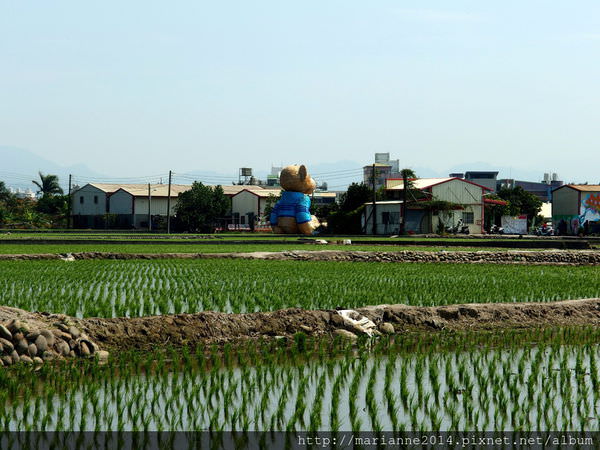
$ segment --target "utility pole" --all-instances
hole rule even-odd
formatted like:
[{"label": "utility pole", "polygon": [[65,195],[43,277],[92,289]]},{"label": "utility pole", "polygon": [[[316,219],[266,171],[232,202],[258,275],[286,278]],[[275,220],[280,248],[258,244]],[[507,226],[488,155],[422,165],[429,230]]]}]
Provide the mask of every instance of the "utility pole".
[{"label": "utility pole", "polygon": [[151,225],[152,227],[151,220],[151,185],[152,184],[148,183],[148,231],[151,232]]},{"label": "utility pole", "polygon": [[376,184],[375,179],[376,175],[375,168],[376,167],[375,162],[372,166],[372,184],[373,196],[372,217],[373,221],[372,230],[372,234],[375,235],[377,234],[377,220],[376,197]]},{"label": "utility pole", "polygon": [[71,198],[72,191],[72,174],[69,174],[69,178],[68,193],[69,204],[67,222],[67,228],[69,229],[71,228],[72,212],[72,196]]},{"label": "utility pole", "polygon": [[403,188],[402,193],[403,199],[401,207],[401,214],[400,235],[404,235],[406,227],[406,215],[407,211],[406,204],[407,200],[408,180],[408,173],[404,170],[402,171],[403,181]]},{"label": "utility pole", "polygon": [[170,214],[171,204],[171,192],[172,176],[172,172],[170,169],[169,174],[168,186],[167,207],[167,234],[170,234],[170,224],[171,218]]}]

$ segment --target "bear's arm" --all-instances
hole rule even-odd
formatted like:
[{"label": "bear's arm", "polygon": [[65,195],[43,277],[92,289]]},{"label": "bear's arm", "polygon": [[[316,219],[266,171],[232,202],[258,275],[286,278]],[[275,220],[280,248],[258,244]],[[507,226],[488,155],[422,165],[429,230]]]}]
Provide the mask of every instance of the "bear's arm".
[{"label": "bear's arm", "polygon": [[276,226],[278,221],[278,213],[279,205],[280,204],[276,203],[271,212],[270,217],[270,223],[272,226]]}]

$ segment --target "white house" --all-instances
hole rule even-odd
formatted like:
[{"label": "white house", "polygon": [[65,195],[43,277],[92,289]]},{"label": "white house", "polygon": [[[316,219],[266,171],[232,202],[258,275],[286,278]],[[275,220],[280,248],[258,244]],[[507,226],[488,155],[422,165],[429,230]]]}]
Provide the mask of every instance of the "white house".
[{"label": "white house", "polygon": [[281,191],[280,189],[264,189],[243,189],[231,197],[232,203],[232,214],[234,223],[243,225],[248,223],[255,218],[261,217],[264,214],[265,208],[270,197],[274,199],[280,195]]},{"label": "white house", "polygon": [[108,197],[123,185],[117,184],[95,183],[89,183],[77,189],[72,192],[72,211],[73,223],[75,228],[103,228],[104,224],[105,216],[108,212]]},{"label": "white house", "polygon": [[172,184],[170,191],[171,202],[168,206],[168,199],[169,189],[168,185],[162,184],[156,185],[135,185],[131,185],[123,186],[109,196],[109,214],[114,215],[119,228],[129,227],[144,228],[148,227],[148,218],[149,212],[152,217],[160,216],[167,217],[167,207],[170,206],[169,212],[172,217],[175,213],[175,208],[179,194],[190,189],[191,185],[184,185]]}]

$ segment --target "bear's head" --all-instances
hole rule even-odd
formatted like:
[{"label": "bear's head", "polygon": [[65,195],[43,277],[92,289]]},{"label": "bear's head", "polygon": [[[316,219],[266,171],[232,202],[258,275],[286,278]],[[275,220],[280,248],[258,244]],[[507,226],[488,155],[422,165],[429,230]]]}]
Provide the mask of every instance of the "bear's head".
[{"label": "bear's head", "polygon": [[287,191],[301,192],[309,195],[316,189],[316,182],[307,172],[305,165],[292,165],[284,167],[280,174],[280,184],[283,189]]}]

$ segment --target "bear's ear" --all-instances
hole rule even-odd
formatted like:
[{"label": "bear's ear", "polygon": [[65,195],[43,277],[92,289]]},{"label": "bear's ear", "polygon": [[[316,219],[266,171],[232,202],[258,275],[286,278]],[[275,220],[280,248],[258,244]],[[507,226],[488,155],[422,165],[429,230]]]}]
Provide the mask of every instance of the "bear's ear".
[{"label": "bear's ear", "polygon": [[303,165],[301,165],[299,169],[299,176],[302,181],[303,181],[306,179],[307,175],[307,170],[305,166]]}]

